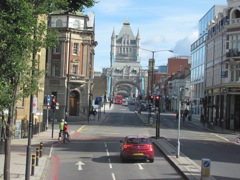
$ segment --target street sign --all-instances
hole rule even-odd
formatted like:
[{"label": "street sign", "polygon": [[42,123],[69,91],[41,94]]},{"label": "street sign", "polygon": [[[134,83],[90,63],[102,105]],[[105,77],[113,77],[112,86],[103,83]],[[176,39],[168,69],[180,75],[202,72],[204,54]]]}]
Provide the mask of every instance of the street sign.
[{"label": "street sign", "polygon": [[37,98],[33,98],[32,109],[32,113],[34,113],[34,115],[37,111]]},{"label": "street sign", "polygon": [[47,105],[50,105],[50,101],[51,101],[50,95],[48,95],[47,98]]}]

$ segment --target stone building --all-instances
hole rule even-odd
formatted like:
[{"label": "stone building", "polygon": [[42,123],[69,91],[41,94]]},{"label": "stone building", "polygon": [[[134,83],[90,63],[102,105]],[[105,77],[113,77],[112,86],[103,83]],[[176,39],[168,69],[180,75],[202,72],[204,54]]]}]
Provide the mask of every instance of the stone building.
[{"label": "stone building", "polygon": [[95,40],[95,25],[94,14],[92,13],[85,15],[81,13],[71,14],[62,14],[57,12],[50,15],[49,27],[57,30],[58,32],[59,46],[52,49],[48,49],[47,56],[45,84],[45,96],[55,96],[59,105],[59,109],[54,111],[51,109],[46,109],[44,112],[44,118],[50,120],[54,117],[58,120],[62,119],[79,121],[80,120],[87,120],[89,116],[89,111],[91,106],[92,96],[91,90],[93,85],[94,59],[94,49],[97,44]]},{"label": "stone building", "polygon": [[204,114],[208,123],[211,125],[217,126],[228,129],[239,130],[240,128],[240,115],[239,111],[240,107],[240,48],[240,0],[228,0],[228,6],[223,11],[218,14],[208,26],[208,34],[206,42],[206,53],[205,76],[205,97],[203,98],[204,110],[205,108]]}]

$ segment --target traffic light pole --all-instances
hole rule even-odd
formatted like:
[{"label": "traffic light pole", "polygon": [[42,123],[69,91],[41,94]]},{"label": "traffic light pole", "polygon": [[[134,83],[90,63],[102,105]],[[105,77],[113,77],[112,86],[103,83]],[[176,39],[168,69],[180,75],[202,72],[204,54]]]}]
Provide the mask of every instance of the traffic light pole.
[{"label": "traffic light pole", "polygon": [[54,132],[54,128],[55,114],[55,109],[53,109],[53,114],[52,127],[52,139],[53,137]]},{"label": "traffic light pole", "polygon": [[157,114],[156,127],[156,139],[159,138],[160,138],[160,109],[159,108],[157,112],[156,116]]}]

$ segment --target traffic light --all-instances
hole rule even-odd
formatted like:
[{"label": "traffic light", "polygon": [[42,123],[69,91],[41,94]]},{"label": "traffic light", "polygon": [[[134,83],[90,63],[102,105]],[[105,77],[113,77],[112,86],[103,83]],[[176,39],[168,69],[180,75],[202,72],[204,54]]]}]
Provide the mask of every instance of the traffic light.
[{"label": "traffic light", "polygon": [[53,95],[52,97],[51,104],[51,109],[56,109],[56,99]]},{"label": "traffic light", "polygon": [[155,99],[155,107],[159,107],[160,103],[160,96],[158,94]]},{"label": "traffic light", "polygon": [[153,100],[154,96],[152,95],[150,95],[149,98],[151,104],[153,104]]}]

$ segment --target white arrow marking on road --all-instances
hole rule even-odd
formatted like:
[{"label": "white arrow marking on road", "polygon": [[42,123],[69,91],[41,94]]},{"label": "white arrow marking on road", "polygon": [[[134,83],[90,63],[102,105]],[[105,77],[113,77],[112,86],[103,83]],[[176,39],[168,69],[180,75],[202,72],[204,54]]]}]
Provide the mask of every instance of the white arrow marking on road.
[{"label": "white arrow marking on road", "polygon": [[82,165],[86,165],[80,161],[74,165],[78,165],[78,170],[82,170]]}]

